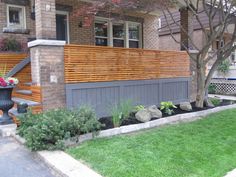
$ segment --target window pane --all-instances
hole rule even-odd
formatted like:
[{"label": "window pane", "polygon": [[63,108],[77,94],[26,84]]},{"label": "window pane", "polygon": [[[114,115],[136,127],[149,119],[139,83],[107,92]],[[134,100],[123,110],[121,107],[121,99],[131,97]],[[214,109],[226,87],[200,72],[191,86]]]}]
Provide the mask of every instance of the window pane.
[{"label": "window pane", "polygon": [[114,39],[113,42],[113,46],[116,47],[124,47],[124,40]]},{"label": "window pane", "polygon": [[10,23],[19,24],[22,22],[20,21],[22,17],[21,18],[22,14],[22,8],[13,7],[9,7],[9,21]]},{"label": "window pane", "polygon": [[95,22],[95,34],[96,36],[107,37],[108,35],[108,23],[106,22]]},{"label": "window pane", "polygon": [[139,32],[140,28],[139,30],[139,25],[131,24],[129,26],[129,39],[132,39],[139,40]]},{"label": "window pane", "polygon": [[129,48],[139,48],[139,41],[129,41]]},{"label": "window pane", "polygon": [[96,45],[99,46],[107,46],[108,45],[107,40],[108,39],[96,38]]},{"label": "window pane", "polygon": [[116,38],[124,38],[125,35],[124,24],[113,24],[113,37]]}]

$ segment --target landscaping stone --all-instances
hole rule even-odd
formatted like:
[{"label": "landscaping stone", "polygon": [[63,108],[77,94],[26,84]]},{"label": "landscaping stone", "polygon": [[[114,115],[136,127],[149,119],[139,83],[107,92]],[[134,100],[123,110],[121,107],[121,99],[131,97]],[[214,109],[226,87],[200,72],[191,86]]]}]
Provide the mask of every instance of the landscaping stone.
[{"label": "landscaping stone", "polygon": [[139,111],[135,114],[135,118],[139,121],[144,123],[150,121],[152,117],[151,113],[146,109],[144,109]]},{"label": "landscaping stone", "polygon": [[162,116],[162,112],[158,109],[156,105],[154,105],[147,108],[147,109],[150,113],[152,118],[161,118]]},{"label": "landscaping stone", "polygon": [[188,102],[184,102],[180,103],[180,109],[186,111],[192,111],[192,107],[190,103]]}]

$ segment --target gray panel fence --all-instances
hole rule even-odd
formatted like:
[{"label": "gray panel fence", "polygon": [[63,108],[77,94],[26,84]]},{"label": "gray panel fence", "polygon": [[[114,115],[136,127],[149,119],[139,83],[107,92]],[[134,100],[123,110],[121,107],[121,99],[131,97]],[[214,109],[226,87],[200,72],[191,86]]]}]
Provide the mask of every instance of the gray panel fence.
[{"label": "gray panel fence", "polygon": [[155,104],[155,105],[159,105],[163,101],[171,101],[177,104],[183,101],[189,101],[190,93],[190,78],[174,78],[170,79],[147,80],[125,81],[103,82],[90,83],[68,84],[66,86],[67,108],[75,108],[84,105],[92,106],[95,110],[98,116],[98,117],[109,116],[112,105],[116,104],[123,101],[130,99],[135,106],[141,104],[147,106]]}]

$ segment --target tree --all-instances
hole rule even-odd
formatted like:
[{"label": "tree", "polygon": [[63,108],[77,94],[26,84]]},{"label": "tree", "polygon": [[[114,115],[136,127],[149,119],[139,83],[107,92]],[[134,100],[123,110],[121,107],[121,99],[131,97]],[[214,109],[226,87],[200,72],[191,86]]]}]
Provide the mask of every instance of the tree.
[{"label": "tree", "polygon": [[[198,47],[192,36],[192,32],[187,31],[174,17],[168,8],[165,8],[163,11],[170,33],[173,39],[178,43],[186,50],[190,57],[193,62],[196,63],[197,83],[197,90],[196,107],[204,107],[204,102],[208,103],[207,95],[207,91],[214,73],[217,69],[220,63],[226,59],[230,56],[232,52],[236,50],[236,45],[233,44],[236,42],[236,0],[196,0],[194,1],[186,0],[183,1],[183,6],[188,9],[192,16],[193,23],[198,23],[205,37],[205,42],[202,47]],[[231,28],[231,39],[222,46],[217,50],[213,51],[212,55],[207,55],[212,46],[213,42],[217,41],[222,41],[225,33],[229,32],[229,28]],[[181,30],[187,37],[189,41],[178,41],[173,34],[171,27],[173,24],[177,25]],[[199,52],[195,57],[191,55],[189,46],[195,49]],[[207,26],[203,21],[201,17],[202,13],[204,13],[208,20]],[[213,64],[208,74],[206,74],[206,68],[209,62]]]},{"label": "tree", "polygon": [[[141,12],[144,14],[152,13],[157,11],[161,11],[166,20],[167,24],[166,28],[168,28],[172,37],[189,55],[191,60],[196,64],[197,84],[197,90],[196,107],[203,107],[205,101],[207,104],[207,91],[213,75],[220,63],[230,56],[233,51],[236,50],[236,45],[233,44],[236,42],[236,0],[163,0],[94,0],[92,3],[88,4],[81,9],[77,15],[85,14],[92,18],[97,13],[101,11],[105,12],[109,14],[114,13],[123,15],[130,11],[135,12]],[[205,37],[205,41],[206,41],[202,47],[198,47],[193,38],[193,32],[186,29],[173,15],[172,11],[170,10],[176,7],[186,8],[192,16],[192,23],[198,23]],[[212,55],[208,55],[213,43],[217,40],[223,40],[224,34],[228,31],[231,27],[231,39],[225,43],[225,45],[218,49]],[[186,40],[177,40],[174,35],[171,26],[173,25],[177,25],[181,32],[187,36]],[[207,16],[208,21],[207,26],[202,20],[201,15],[203,12]],[[209,72],[206,76],[206,67],[209,62],[213,63]],[[190,52],[190,49],[194,49],[198,51],[197,55],[193,56]],[[90,22],[93,20],[87,20]]]}]

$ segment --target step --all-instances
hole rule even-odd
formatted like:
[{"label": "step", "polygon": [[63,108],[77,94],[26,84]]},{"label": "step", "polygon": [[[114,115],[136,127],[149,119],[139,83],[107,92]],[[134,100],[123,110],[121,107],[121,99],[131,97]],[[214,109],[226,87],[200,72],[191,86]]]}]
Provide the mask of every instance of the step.
[{"label": "step", "polygon": [[28,86],[32,86],[34,84],[31,82],[26,82],[28,83],[24,83],[24,85]]},{"label": "step", "polygon": [[12,99],[16,104],[23,103],[27,103],[29,107],[42,105],[38,102],[36,102],[24,99],[15,97],[12,98]]},{"label": "step", "polygon": [[19,94],[28,95],[32,95],[32,91],[30,90],[16,90],[15,92]]},{"label": "step", "polygon": [[17,108],[11,108],[13,109],[9,110],[9,114],[11,114],[17,117],[22,114],[18,113]]}]

